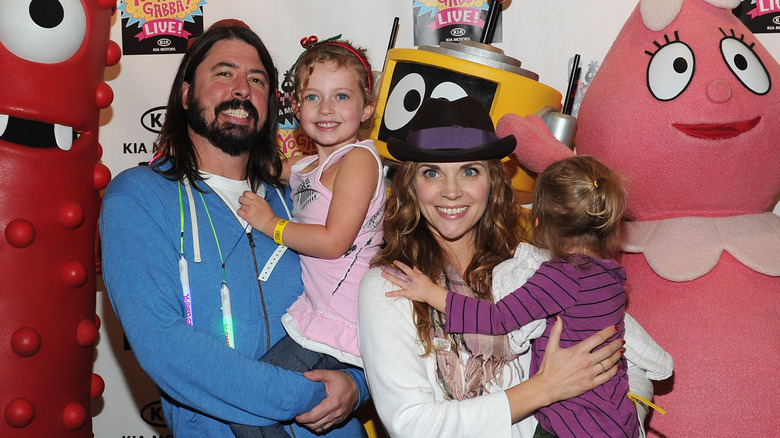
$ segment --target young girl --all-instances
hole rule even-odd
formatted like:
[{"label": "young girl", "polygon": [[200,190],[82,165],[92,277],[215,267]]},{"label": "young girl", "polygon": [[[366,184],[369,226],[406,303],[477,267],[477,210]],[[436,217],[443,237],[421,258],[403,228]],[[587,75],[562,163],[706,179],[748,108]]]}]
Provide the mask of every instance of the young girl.
[{"label": "young girl", "polygon": [[[282,247],[288,247],[300,253],[304,292],[281,319],[288,334],[260,359],[294,371],[318,369],[337,369],[352,366],[362,367],[356,331],[358,286],[382,240],[381,228],[386,194],[381,159],[372,140],[358,141],[359,130],[369,128],[375,105],[372,90],[371,69],[364,50],[340,40],[327,40],[306,46],[294,69],[295,94],[292,107],[303,129],[316,146],[317,155],[287,159],[282,174],[283,181],[289,179],[293,200],[292,222],[275,216],[263,199],[248,190],[240,197],[238,214],[256,229],[273,238]],[[232,425],[237,436],[280,436],[267,431],[262,435],[248,426]],[[336,424],[324,424],[319,434]]]},{"label": "young girl", "polygon": [[[614,325],[618,330],[611,340],[624,337],[625,271],[612,257],[617,254],[619,239],[619,226],[625,207],[625,195],[621,177],[590,156],[575,156],[552,165],[541,174],[536,185],[531,219],[535,225],[534,243],[550,250],[552,260],[546,262],[518,289],[496,303],[469,297],[450,292],[434,283],[417,269],[399,262],[395,265],[404,272],[385,270],[382,275],[402,289],[386,294],[426,302],[446,314],[445,331],[456,333],[505,334],[537,319],[547,318],[547,326],[543,335],[533,343],[533,355],[530,372],[533,376],[539,369],[553,322],[559,317],[563,319],[565,328],[561,338],[561,346],[570,346],[608,325]],[[540,423],[535,436],[581,437],[594,436],[635,438],[639,432],[636,408],[627,396],[628,386],[625,359],[620,359],[618,374],[602,385],[578,397],[555,403],[539,410],[536,416]]]}]

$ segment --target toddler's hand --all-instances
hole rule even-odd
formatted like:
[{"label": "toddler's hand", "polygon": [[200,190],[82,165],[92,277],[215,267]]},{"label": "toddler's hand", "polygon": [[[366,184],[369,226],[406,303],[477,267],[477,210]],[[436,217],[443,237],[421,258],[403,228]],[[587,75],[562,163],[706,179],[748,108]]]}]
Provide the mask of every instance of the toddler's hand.
[{"label": "toddler's hand", "polygon": [[390,268],[382,268],[382,276],[386,279],[400,288],[399,290],[387,292],[385,296],[392,297],[405,297],[411,300],[425,302],[435,307],[441,311],[445,309],[439,309],[439,304],[444,302],[448,291],[436,284],[416,267],[412,268],[399,261],[395,261],[394,265],[400,269],[400,271]]}]

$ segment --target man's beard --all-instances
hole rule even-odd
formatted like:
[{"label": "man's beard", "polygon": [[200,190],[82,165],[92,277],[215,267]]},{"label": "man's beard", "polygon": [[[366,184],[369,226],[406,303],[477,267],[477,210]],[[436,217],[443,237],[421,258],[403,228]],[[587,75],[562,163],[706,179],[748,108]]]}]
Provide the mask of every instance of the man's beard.
[{"label": "man's beard", "polygon": [[[200,105],[200,101],[191,95],[188,101],[187,122],[189,127],[196,133],[204,137],[216,147],[231,156],[238,156],[254,147],[258,147],[262,144],[263,136],[257,126],[259,116],[257,111],[250,102],[236,99],[221,103],[214,111],[214,119],[211,123],[207,122],[205,115],[208,110]],[[227,122],[220,126],[218,120],[219,115],[222,111],[239,108],[248,112],[250,124],[246,125],[238,125]]]}]

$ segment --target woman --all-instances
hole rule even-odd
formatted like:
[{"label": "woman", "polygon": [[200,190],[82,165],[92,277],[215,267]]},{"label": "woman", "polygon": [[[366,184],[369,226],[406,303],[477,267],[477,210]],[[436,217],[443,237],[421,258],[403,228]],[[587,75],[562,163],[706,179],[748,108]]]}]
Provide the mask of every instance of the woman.
[{"label": "woman", "polygon": [[416,267],[451,291],[491,299],[492,269],[511,257],[524,236],[518,225],[521,213],[513,197],[512,187],[500,161],[514,149],[515,138],[497,139],[489,114],[477,99],[465,98],[452,102],[430,99],[425,101],[412,120],[407,143],[391,139],[387,149],[397,159],[404,162],[393,177],[384,223],[385,245],[374,260],[374,268],[362,279],[359,303],[359,338],[366,374],[376,409],[390,436],[504,437],[533,435],[535,423],[530,414],[540,407],[581,394],[607,381],[617,373],[616,363],[623,353],[623,342],[618,339],[590,353],[616,333],[611,326],[568,350],[558,348],[562,326],[559,320],[554,326],[541,368],[536,375],[528,379],[528,355],[517,357],[506,336],[444,335],[443,316],[425,304],[385,297],[385,293],[398,288],[382,277],[382,269],[391,268],[395,259]]}]

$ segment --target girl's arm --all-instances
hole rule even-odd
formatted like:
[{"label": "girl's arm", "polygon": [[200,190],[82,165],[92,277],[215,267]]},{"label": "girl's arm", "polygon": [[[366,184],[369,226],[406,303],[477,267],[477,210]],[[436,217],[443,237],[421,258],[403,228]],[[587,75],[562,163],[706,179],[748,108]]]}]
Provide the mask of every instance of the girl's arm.
[{"label": "girl's arm", "polygon": [[577,282],[572,278],[566,275],[555,276],[555,281],[550,281],[549,276],[557,274],[558,270],[548,267],[540,268],[541,272],[534,273],[524,285],[495,303],[477,298],[468,297],[450,292],[436,284],[416,267],[411,268],[398,260],[393,263],[399,270],[383,267],[382,276],[400,288],[386,293],[387,297],[405,297],[412,300],[424,302],[446,314],[446,332],[459,333],[506,334],[538,319],[542,319],[555,314],[575,304],[573,292],[579,289]]},{"label": "girl's arm", "polygon": [[564,271],[568,264],[543,264],[523,285],[495,303],[448,292],[446,299],[446,314],[445,331],[453,333],[507,334],[535,320],[547,318],[575,305],[579,292],[579,279],[570,271]]},{"label": "girl's arm", "polygon": [[[333,193],[325,225],[313,224],[288,223],[284,226],[281,238],[283,244],[303,254],[310,256],[330,259],[340,257],[350,248],[364,221],[376,189],[380,170],[375,157],[370,151],[362,148],[354,148],[345,154],[340,160],[333,186]],[[261,221],[256,228],[264,234],[273,238],[280,218],[272,216]],[[243,212],[239,208],[239,214],[244,217]]]}]

